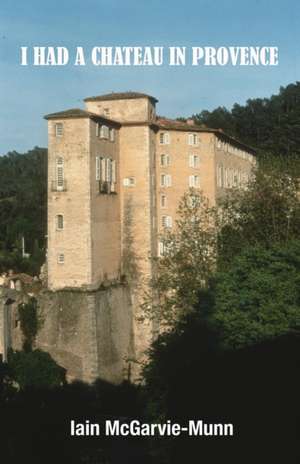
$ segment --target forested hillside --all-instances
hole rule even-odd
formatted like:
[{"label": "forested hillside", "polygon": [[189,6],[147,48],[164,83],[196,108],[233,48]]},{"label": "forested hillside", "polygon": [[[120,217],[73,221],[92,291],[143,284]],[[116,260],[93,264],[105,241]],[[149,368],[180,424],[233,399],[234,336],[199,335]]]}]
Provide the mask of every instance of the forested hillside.
[{"label": "forested hillside", "polygon": [[200,124],[204,124],[209,127],[222,129],[227,133],[246,143],[262,152],[271,152],[279,155],[300,154],[300,81],[285,87],[281,87],[278,95],[274,95],[269,98],[265,98],[249,99],[244,107],[236,103],[230,111],[224,107],[219,107],[212,111],[201,111],[200,113],[193,115],[193,119]]},{"label": "forested hillside", "polygon": [[[17,270],[37,271],[39,265],[43,259],[45,248],[46,220],[46,201],[47,189],[46,185],[47,171],[47,149],[36,147],[24,154],[10,152],[4,156],[0,157],[0,271],[11,267]],[[23,263],[20,256],[22,235],[25,240],[26,252],[31,254],[31,260]]]}]

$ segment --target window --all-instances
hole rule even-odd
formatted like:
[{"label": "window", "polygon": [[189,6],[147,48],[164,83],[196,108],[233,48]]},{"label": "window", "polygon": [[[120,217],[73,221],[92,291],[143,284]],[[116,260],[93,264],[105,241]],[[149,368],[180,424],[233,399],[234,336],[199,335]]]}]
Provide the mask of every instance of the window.
[{"label": "window", "polygon": [[234,178],[233,173],[233,169],[229,169],[229,187],[232,188],[233,186],[233,176]]},{"label": "window", "polygon": [[63,190],[64,186],[64,161],[62,157],[58,157],[56,160],[56,184],[57,190]]},{"label": "window", "polygon": [[163,154],[161,154],[160,157],[160,165],[163,166],[169,166],[170,162],[170,158],[169,155]]},{"label": "window", "polygon": [[162,174],[161,177],[161,186],[164,187],[170,187],[172,183],[171,175]]},{"label": "window", "polygon": [[101,180],[101,166],[102,158],[99,156],[97,156],[96,159],[96,180],[99,181]]},{"label": "window", "polygon": [[160,204],[162,208],[166,208],[167,204],[167,196],[164,194],[163,193],[160,197]]},{"label": "window", "polygon": [[112,142],[114,142],[115,138],[115,131],[112,127],[110,130],[109,128],[109,140]]},{"label": "window", "polygon": [[131,187],[136,185],[136,181],[134,177],[127,177],[129,178],[124,178],[123,183],[124,186]]},{"label": "window", "polygon": [[170,216],[164,216],[166,215],[162,216],[161,221],[162,227],[167,228],[171,228],[172,226],[172,217]]},{"label": "window", "polygon": [[55,133],[56,137],[59,137],[63,135],[63,124],[61,123],[56,123],[55,126]]},{"label": "window", "polygon": [[61,254],[58,254],[57,259],[58,264],[64,264],[65,260],[65,257],[63,253],[59,253]]},{"label": "window", "polygon": [[224,171],[224,187],[227,188],[229,187],[229,183],[228,168],[225,168]]},{"label": "window", "polygon": [[189,167],[194,168],[198,168],[199,166],[199,156],[197,155],[190,154],[189,157]]},{"label": "window", "polygon": [[161,258],[164,255],[165,249],[164,243],[160,241],[158,245],[158,254]]},{"label": "window", "polygon": [[109,137],[109,129],[106,125],[102,125],[100,128],[100,138],[108,139]]},{"label": "window", "polygon": [[241,186],[242,184],[242,179],[241,172],[239,169],[238,174],[238,185]]},{"label": "window", "polygon": [[169,133],[165,132],[161,132],[159,136],[160,144],[170,144],[170,137]]},{"label": "window", "polygon": [[56,229],[59,230],[63,230],[64,228],[64,218],[62,214],[60,214],[56,216]]},{"label": "window", "polygon": [[224,180],[223,169],[223,165],[217,165],[217,186],[220,187],[224,187]]},{"label": "window", "polygon": [[193,176],[189,176],[189,187],[193,188],[197,188],[200,187],[200,180],[199,176],[195,175],[191,175]]},{"label": "window", "polygon": [[198,135],[196,134],[188,134],[188,144],[191,145],[198,145],[199,141],[198,140]]},{"label": "window", "polygon": [[238,172],[235,170],[233,174],[233,186],[236,187],[238,186]]}]

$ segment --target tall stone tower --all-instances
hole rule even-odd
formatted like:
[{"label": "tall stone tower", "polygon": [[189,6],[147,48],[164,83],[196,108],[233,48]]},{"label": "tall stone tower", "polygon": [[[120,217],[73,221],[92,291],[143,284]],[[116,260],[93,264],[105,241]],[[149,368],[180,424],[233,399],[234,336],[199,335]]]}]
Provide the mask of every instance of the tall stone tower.
[{"label": "tall stone tower", "polygon": [[119,278],[120,270],[120,200],[117,167],[119,160],[119,125],[85,111],[75,109],[48,115],[49,146],[48,171],[48,285],[50,289],[75,288],[96,289],[103,280]]},{"label": "tall stone tower", "polygon": [[125,275],[130,287],[133,312],[134,351],[136,359],[141,360],[152,338],[152,327],[150,323],[141,323],[137,321],[139,315],[143,292],[152,273],[151,257],[157,252],[156,189],[155,136],[157,129],[154,124],[156,99],[144,94],[126,92],[85,98],[86,110],[73,109],[47,115],[49,143],[48,180],[48,286],[50,290],[77,289],[85,291],[95,291],[105,284],[120,282]]}]

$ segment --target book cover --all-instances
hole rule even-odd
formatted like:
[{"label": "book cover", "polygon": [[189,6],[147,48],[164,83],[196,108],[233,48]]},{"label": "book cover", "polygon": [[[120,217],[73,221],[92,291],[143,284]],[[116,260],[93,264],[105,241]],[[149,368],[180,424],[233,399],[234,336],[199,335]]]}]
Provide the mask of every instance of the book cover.
[{"label": "book cover", "polygon": [[100,464],[141,463],[298,462],[297,440],[300,303],[300,185],[300,119],[299,46],[300,7],[298,1],[231,1],[148,2],[104,0],[45,2],[11,2],[3,0],[0,9],[0,96],[0,457],[7,464],[29,461],[34,464],[59,462]]}]

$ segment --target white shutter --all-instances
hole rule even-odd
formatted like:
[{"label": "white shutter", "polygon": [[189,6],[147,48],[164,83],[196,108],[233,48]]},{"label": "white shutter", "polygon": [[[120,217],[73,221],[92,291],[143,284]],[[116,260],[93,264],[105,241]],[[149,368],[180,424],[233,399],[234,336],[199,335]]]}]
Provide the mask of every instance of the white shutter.
[{"label": "white shutter", "polygon": [[110,141],[113,142],[114,142],[115,138],[115,135],[114,128],[111,128],[109,132],[110,137]]},{"label": "white shutter", "polygon": [[111,182],[111,160],[110,158],[106,158],[105,160],[106,162],[106,166],[105,179],[107,182]]},{"label": "white shutter", "polygon": [[171,175],[166,175],[166,186],[170,187],[172,184],[172,180]]},{"label": "white shutter", "polygon": [[114,160],[112,160],[112,182],[115,183],[116,183],[116,161]]},{"label": "white shutter", "polygon": [[105,181],[106,165],[106,163],[105,158],[100,158],[101,169],[100,170],[100,179],[102,182]]},{"label": "white shutter", "polygon": [[61,123],[56,123],[55,126],[55,133],[56,137],[62,136],[63,134],[63,124]]},{"label": "white shutter", "polygon": [[160,241],[159,243],[158,252],[159,256],[163,256],[164,254],[164,243]]},{"label": "white shutter", "polygon": [[172,217],[171,216],[167,216],[167,227],[171,228],[172,226]]},{"label": "white shutter", "polygon": [[101,159],[98,155],[96,158],[96,180],[99,181],[101,180]]},{"label": "white shutter", "polygon": [[194,155],[189,155],[189,167],[193,168],[194,166]]},{"label": "white shutter", "polygon": [[188,134],[188,143],[189,145],[193,145],[193,134]]},{"label": "white shutter", "polygon": [[63,159],[62,157],[58,157],[56,161],[56,177],[57,189],[58,189],[62,190],[64,186],[64,166]]},{"label": "white shutter", "polygon": [[169,133],[165,133],[164,136],[164,143],[166,144],[170,144],[170,137]]},{"label": "white shutter", "polygon": [[189,176],[189,187],[194,187],[194,176],[190,175],[192,176]]},{"label": "white shutter", "polygon": [[161,176],[161,186],[166,186],[166,176],[167,175],[163,174]]}]

